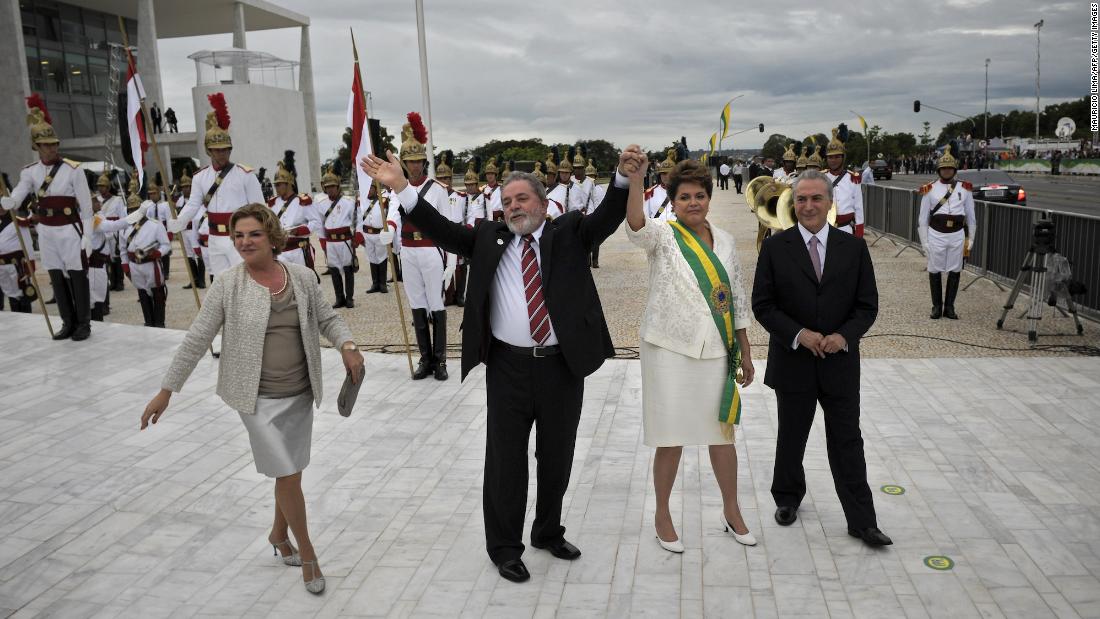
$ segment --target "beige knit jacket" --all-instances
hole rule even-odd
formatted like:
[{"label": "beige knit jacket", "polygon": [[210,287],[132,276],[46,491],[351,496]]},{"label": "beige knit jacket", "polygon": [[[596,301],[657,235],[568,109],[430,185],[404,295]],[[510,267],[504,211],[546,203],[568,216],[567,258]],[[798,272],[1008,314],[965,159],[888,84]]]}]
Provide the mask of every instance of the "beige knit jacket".
[{"label": "beige knit jacket", "polygon": [[[216,278],[206,294],[202,307],[177,351],[162,384],[162,388],[178,393],[218,333],[222,331],[221,352],[216,393],[233,409],[244,414],[254,414],[258,394],[264,344],[270,313],[271,296],[269,290],[252,279],[242,263],[226,271]],[[286,263],[298,304],[299,319],[315,406],[319,406],[322,398],[320,334],[336,347],[354,338],[342,319],[324,299],[316,274],[308,267]]]}]

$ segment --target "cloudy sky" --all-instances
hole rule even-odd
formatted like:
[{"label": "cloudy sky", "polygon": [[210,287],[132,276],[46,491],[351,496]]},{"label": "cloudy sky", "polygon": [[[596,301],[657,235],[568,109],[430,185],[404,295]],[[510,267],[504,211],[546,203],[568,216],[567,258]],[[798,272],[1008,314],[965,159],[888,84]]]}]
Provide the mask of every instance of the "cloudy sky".
[{"label": "cloudy sky", "polygon": [[[1036,22],[1042,17],[1042,105],[1083,96],[1088,92],[1088,2],[950,0],[939,2],[817,2],[804,9],[796,2],[702,2],[669,0],[604,3],[576,0],[530,3],[424,0],[434,145],[459,150],[496,138],[540,137],[551,143],[603,137],[621,147],[633,141],[655,149],[684,134],[692,148],[701,148],[716,129],[722,105],[734,95],[733,130],[765,124],[765,133],[750,132],[726,141],[725,147],[759,147],[773,131],[794,137],[827,130],[841,121],[857,127],[851,109],[887,130],[919,133],[922,120],[931,121],[934,134],[953,117],[931,110],[912,113],[913,98],[964,115],[981,113],[984,105],[984,59],[989,57],[989,111],[1035,107]],[[422,109],[414,2],[405,0],[273,0],[310,18],[321,157],[331,157],[342,134],[352,67],[349,25],[355,29],[367,89],[372,92],[375,115],[396,134],[407,111]],[[229,35],[163,40],[158,44],[166,99],[178,111],[183,131],[194,129],[190,92],[195,75],[190,52],[232,46]],[[297,61],[299,36],[296,30],[248,32],[248,46]]]}]

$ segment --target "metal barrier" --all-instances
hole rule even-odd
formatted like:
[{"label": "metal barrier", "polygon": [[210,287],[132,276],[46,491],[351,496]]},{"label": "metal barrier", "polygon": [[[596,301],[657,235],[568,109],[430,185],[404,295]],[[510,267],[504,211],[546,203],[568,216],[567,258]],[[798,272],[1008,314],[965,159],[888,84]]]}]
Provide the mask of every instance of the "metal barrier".
[{"label": "metal barrier", "polygon": [[[1072,263],[1074,278],[1084,283],[1088,290],[1078,301],[1078,311],[1083,316],[1100,321],[1100,217],[1054,212],[1028,207],[981,201],[974,201],[978,232],[965,268],[972,273],[1003,285],[1012,285],[1031,246],[1035,223],[1045,216],[1054,221],[1056,233],[1056,249]],[[921,252],[917,224],[921,197],[916,191],[879,185],[862,185],[866,227],[901,246],[899,253],[909,247]],[[1024,292],[1030,294],[1029,286],[1025,285]]]}]

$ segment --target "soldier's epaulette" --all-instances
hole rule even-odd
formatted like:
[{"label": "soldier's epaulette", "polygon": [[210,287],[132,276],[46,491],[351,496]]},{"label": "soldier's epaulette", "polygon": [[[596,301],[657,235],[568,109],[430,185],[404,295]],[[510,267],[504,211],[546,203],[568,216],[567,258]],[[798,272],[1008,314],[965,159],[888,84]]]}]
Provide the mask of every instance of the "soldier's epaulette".
[{"label": "soldier's epaulette", "polygon": [[652,198],[654,191],[657,186],[658,185],[655,185],[645,190],[644,197],[644,199],[648,199]]},{"label": "soldier's epaulette", "polygon": [[849,172],[853,184],[861,184],[862,177],[859,173],[855,172]]},{"label": "soldier's epaulette", "polygon": [[922,186],[917,190],[918,194],[923,195],[927,194],[930,191],[934,184],[933,182],[929,182]]},{"label": "soldier's epaulette", "polygon": [[63,159],[64,162],[70,166],[75,169],[79,168],[80,163],[76,161],[69,159]]},{"label": "soldier's epaulette", "polygon": [[36,160],[36,161],[33,162],[24,166],[23,169],[26,169],[36,165],[40,162]]},{"label": "soldier's epaulette", "polygon": [[313,203],[312,199],[308,194],[304,193],[299,193],[298,196],[300,205],[305,206],[311,205]]},{"label": "soldier's epaulette", "polygon": [[241,164],[237,164],[239,168],[240,168],[246,173],[251,173],[255,170],[252,167]]},{"label": "soldier's epaulette", "polygon": [[192,177],[193,177],[199,173],[210,167],[209,163],[208,165],[203,166],[196,171]]},{"label": "soldier's epaulette", "polygon": [[274,208],[276,198],[277,197],[273,196],[269,198],[268,197],[267,204],[270,208]]},{"label": "soldier's epaulette", "polygon": [[963,187],[968,191],[973,191],[973,184],[967,181],[961,181]]}]

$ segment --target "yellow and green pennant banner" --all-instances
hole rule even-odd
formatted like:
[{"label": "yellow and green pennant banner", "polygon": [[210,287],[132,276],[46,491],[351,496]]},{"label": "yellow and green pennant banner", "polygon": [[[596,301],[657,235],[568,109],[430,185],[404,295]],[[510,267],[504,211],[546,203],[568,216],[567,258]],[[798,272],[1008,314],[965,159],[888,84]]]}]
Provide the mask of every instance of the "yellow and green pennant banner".
[{"label": "yellow and green pennant banner", "polygon": [[712,155],[717,149],[718,135],[719,134],[715,133],[710,137],[709,142],[710,149],[709,151]]},{"label": "yellow and green pennant banner", "polygon": [[731,112],[731,106],[732,100],[726,104],[720,116],[720,124],[721,132],[720,130],[721,140],[728,136],[728,131],[730,126]]},{"label": "yellow and green pennant banner", "polygon": [[856,115],[859,120],[862,129],[865,134],[866,132],[868,127],[868,123],[862,115],[856,114]]},{"label": "yellow and green pennant banner", "polygon": [[732,439],[733,426],[739,423],[741,412],[741,400],[735,374],[740,365],[740,352],[735,335],[733,299],[728,275],[720,261],[710,248],[698,238],[695,233],[678,222],[672,220],[671,224],[677,244],[696,277],[701,291],[711,311],[711,315],[723,339],[727,352],[727,376],[718,416],[720,423],[724,424],[723,431]]}]

